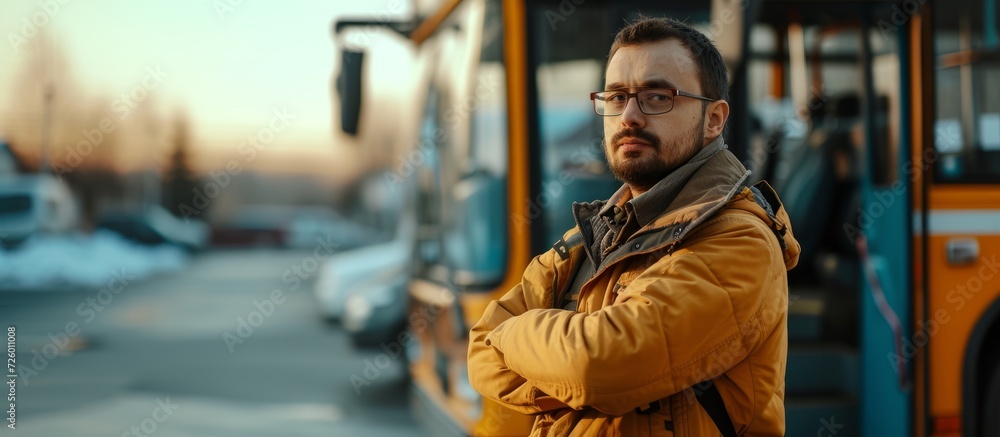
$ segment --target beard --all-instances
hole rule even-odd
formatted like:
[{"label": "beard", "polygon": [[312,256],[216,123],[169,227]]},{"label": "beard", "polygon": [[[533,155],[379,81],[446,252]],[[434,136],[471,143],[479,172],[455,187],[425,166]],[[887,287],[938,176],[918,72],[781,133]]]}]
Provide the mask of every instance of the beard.
[{"label": "beard", "polygon": [[[704,120],[704,114],[700,120],[693,129],[672,144],[664,144],[655,134],[638,128],[628,127],[616,133],[611,140],[611,147],[605,139],[604,149],[607,161],[612,172],[616,178],[632,187],[646,191],[678,167],[684,164],[700,150],[704,143],[704,132],[702,128]],[[627,137],[637,138],[649,143],[655,153],[647,154],[640,152],[627,152],[619,159],[614,155],[614,151],[618,149],[622,140]]]}]

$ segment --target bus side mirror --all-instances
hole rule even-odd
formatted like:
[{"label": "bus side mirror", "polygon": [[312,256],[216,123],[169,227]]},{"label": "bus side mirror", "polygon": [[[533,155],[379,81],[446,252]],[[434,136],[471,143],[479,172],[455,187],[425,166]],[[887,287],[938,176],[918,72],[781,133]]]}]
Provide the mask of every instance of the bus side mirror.
[{"label": "bus side mirror", "polygon": [[339,96],[341,119],[341,128],[344,133],[354,135],[358,134],[359,120],[361,111],[362,89],[362,78],[363,52],[344,49],[341,53],[341,59],[340,72],[337,78],[337,91]]}]

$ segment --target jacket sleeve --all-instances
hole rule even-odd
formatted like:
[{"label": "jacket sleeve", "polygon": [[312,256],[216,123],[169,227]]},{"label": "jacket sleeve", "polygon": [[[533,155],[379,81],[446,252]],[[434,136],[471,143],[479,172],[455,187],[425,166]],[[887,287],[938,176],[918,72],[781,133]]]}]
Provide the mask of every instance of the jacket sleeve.
[{"label": "jacket sleeve", "polygon": [[501,323],[483,341],[498,350],[508,367],[542,391],[573,408],[591,407],[610,415],[622,415],[636,408],[677,393],[700,382],[720,375],[747,357],[786,313],[787,296],[766,288],[784,278],[785,271],[776,245],[763,226],[739,219],[742,223],[724,225],[725,230],[697,240],[694,235],[689,246],[659,260],[634,280],[621,293],[616,303],[589,314],[547,309],[530,309]]},{"label": "jacket sleeve", "polygon": [[554,294],[553,286],[557,281],[556,261],[557,255],[551,250],[535,258],[526,269],[520,282],[502,297],[488,305],[482,317],[470,330],[468,365],[470,383],[481,394],[521,413],[534,414],[566,407],[566,405],[545,394],[523,377],[509,368],[505,362],[503,353],[485,343],[486,336],[501,323],[515,316],[523,314],[530,310],[550,307]]}]

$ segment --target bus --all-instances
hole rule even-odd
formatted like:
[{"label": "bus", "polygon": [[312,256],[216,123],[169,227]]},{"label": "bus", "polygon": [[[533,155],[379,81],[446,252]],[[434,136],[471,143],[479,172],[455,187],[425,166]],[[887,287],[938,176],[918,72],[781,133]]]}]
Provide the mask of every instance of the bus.
[{"label": "bus", "polygon": [[[639,14],[680,18],[712,36],[729,65],[732,97],[727,144],[758,179],[769,180],[782,198],[803,249],[798,267],[789,273],[789,346],[786,379],[786,434],[792,436],[1000,436],[1000,281],[995,257],[1000,249],[1000,85],[1000,13],[996,0],[904,1],[728,0],[655,2],[587,0],[443,0],[414,2],[412,21],[369,20],[365,25],[408,37],[423,74],[397,78],[413,87],[418,111],[387,123],[416,133],[401,146],[400,163],[415,173],[417,232],[409,286],[408,330],[397,339],[409,362],[414,413],[433,435],[526,436],[533,420],[482,397],[469,385],[466,361],[469,330],[489,303],[511,289],[532,257],[546,250],[573,226],[570,203],[607,198],[618,187],[603,158],[601,121],[593,112],[587,93],[601,89],[608,50],[619,27]],[[341,95],[342,130],[357,131],[357,119],[376,117]],[[352,76],[341,71],[342,94],[351,95]]]}]

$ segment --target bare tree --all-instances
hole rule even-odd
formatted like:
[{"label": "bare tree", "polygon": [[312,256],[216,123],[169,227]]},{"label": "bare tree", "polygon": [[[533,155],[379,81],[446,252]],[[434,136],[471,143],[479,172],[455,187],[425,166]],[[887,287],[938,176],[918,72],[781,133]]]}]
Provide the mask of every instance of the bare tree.
[{"label": "bare tree", "polygon": [[192,171],[190,163],[190,139],[189,123],[185,115],[179,114],[175,118],[173,126],[172,150],[164,176],[162,194],[163,206],[176,215],[181,216],[182,212],[180,208],[182,204],[191,205],[195,190],[198,186],[199,181]]},{"label": "bare tree", "polygon": [[15,75],[5,102],[0,102],[5,105],[4,130],[19,153],[34,169],[51,159],[54,147],[72,140],[75,132],[61,128],[79,115],[80,87],[72,72],[68,56],[47,29],[41,31],[21,53],[19,70]]}]

